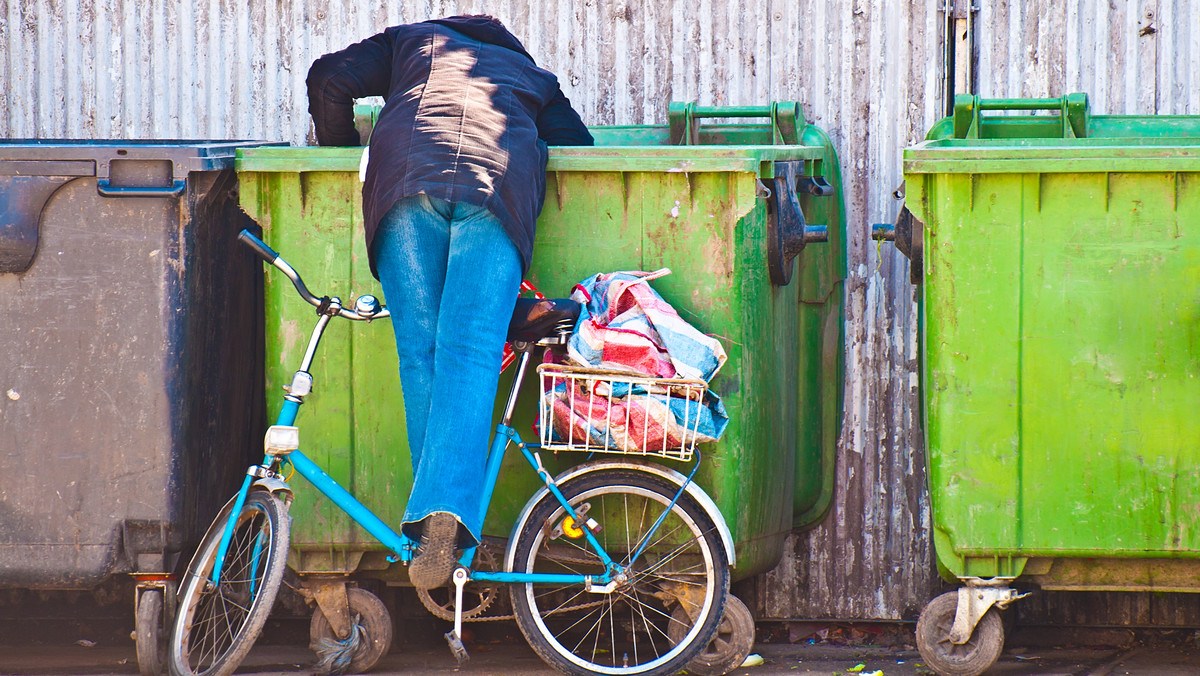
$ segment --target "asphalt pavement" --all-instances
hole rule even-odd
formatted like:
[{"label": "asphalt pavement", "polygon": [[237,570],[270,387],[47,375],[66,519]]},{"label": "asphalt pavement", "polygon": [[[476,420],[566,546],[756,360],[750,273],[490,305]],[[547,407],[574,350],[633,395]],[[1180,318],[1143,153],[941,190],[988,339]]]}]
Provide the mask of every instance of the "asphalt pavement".
[{"label": "asphalt pavement", "polygon": [[[1011,637],[1002,658],[987,672],[987,676],[1191,676],[1200,674],[1200,650],[1184,631],[1144,635],[1126,630],[1056,632],[1052,627],[1020,630]],[[912,626],[895,625],[875,637],[897,645],[837,645],[820,638],[808,638],[796,643],[757,643],[753,652],[762,658],[762,665],[735,669],[734,676],[798,675],[847,676],[874,674],[881,676],[924,676],[931,673],[921,662],[920,655],[902,640]],[[463,676],[548,676],[558,673],[547,667],[516,634],[499,632],[470,643],[471,660],[459,668],[445,645],[428,639],[431,627],[422,632],[422,640],[397,643],[372,673],[378,676],[456,674]],[[0,645],[0,674],[93,676],[139,673],[133,643],[113,639],[96,642],[86,638],[76,638],[72,629],[38,644]],[[298,641],[257,646],[237,673],[260,676],[311,675],[312,654]],[[852,632],[843,632],[833,639],[844,638]]]}]

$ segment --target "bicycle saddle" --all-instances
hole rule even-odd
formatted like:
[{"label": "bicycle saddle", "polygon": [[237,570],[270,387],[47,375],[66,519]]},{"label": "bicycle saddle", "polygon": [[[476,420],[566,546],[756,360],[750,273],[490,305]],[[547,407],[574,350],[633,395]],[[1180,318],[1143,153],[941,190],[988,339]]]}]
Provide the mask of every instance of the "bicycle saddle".
[{"label": "bicycle saddle", "polygon": [[534,299],[518,298],[508,329],[507,338],[510,342],[535,342],[555,332],[558,327],[565,323],[573,327],[581,312],[581,307],[578,302],[568,299]]}]

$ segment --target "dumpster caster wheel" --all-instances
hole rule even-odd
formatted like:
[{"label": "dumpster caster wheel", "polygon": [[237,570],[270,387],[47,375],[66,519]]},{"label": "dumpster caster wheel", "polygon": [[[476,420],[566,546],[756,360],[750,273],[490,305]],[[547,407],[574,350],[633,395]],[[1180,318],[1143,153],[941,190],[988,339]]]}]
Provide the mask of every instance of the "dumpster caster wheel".
[{"label": "dumpster caster wheel", "polygon": [[393,629],[390,615],[386,607],[378,597],[363,589],[351,587],[346,589],[350,616],[353,623],[350,637],[344,640],[338,640],[326,618],[319,608],[314,611],[310,625],[310,647],[321,657],[317,671],[334,674],[355,674],[367,672],[386,654],[392,641]]},{"label": "dumpster caster wheel", "polygon": [[982,617],[967,642],[961,645],[952,644],[949,637],[955,618],[958,601],[958,592],[948,592],[937,597],[927,605],[920,615],[916,630],[916,639],[918,650],[928,666],[942,676],[977,676],[989,668],[999,657],[1003,649],[1004,631],[999,611],[993,608]]},{"label": "dumpster caster wheel", "polygon": [[163,629],[164,601],[162,589],[148,589],[141,592],[136,609],[136,625],[134,634],[139,671],[142,676],[159,676],[164,670],[164,659],[166,652],[166,634]]},{"label": "dumpster caster wheel", "polygon": [[[734,595],[729,593],[721,621],[710,643],[685,665],[686,670],[696,676],[722,676],[741,666],[752,650],[755,637],[755,626],[753,617],[744,603]],[[690,622],[682,605],[677,605],[673,613],[668,632],[672,641],[677,642],[682,639],[684,631]]]}]

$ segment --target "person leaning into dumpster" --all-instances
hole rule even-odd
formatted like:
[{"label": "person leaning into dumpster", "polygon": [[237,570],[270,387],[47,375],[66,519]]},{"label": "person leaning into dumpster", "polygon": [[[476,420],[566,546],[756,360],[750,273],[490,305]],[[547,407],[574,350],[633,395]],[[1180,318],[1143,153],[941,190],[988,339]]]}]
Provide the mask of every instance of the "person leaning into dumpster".
[{"label": "person leaning into dumpster", "polygon": [[592,145],[594,140],[551,73],[538,67],[519,41],[496,19],[486,16],[459,16],[399,26],[314,61],[307,79],[311,115],[320,145],[359,145],[352,112],[355,98],[382,96],[385,102],[372,133],[363,189],[364,222],[371,270],[381,283],[395,333],[415,480],[401,529],[421,544],[409,570],[413,585],[427,589],[448,584],[460,548],[477,544],[481,539],[483,478],[503,345],[522,277],[530,262],[536,221],[544,200],[547,145]]}]

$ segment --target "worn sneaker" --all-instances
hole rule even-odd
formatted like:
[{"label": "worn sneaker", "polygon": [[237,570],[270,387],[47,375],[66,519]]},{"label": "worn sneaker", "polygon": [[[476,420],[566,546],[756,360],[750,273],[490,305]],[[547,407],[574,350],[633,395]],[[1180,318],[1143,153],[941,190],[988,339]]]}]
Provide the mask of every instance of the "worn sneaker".
[{"label": "worn sneaker", "polygon": [[449,583],[456,561],[456,552],[458,521],[452,514],[445,512],[435,512],[427,518],[420,547],[409,568],[409,577],[415,587],[426,590],[444,586]]}]

